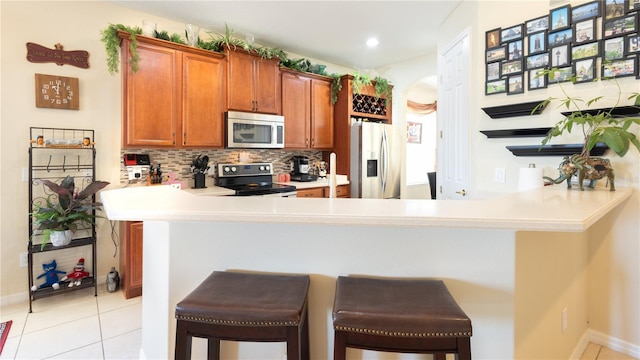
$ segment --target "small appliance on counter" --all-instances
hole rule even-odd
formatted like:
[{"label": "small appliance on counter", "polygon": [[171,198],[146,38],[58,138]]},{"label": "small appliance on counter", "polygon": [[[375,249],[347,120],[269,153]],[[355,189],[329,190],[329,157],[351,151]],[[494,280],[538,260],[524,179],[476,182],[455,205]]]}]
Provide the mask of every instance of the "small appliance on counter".
[{"label": "small appliance on counter", "polygon": [[310,168],[309,161],[308,157],[304,156],[293,156],[291,163],[292,171],[290,180],[293,181],[305,182],[316,181],[318,176],[310,174]]}]

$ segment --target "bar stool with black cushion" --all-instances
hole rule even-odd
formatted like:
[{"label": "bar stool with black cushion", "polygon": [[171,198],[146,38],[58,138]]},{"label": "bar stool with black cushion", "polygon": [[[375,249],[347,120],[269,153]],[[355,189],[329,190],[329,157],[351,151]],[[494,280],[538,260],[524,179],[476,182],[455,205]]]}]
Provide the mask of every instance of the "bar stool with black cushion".
[{"label": "bar stool with black cushion", "polygon": [[287,360],[309,359],[309,347],[307,309],[308,291],[310,280],[308,275],[283,275],[215,271],[186,297],[176,305],[175,316],[177,320],[175,359],[190,359],[192,337],[208,338],[208,359],[220,359],[220,340],[263,342],[287,342]]},{"label": "bar stool with black cushion", "polygon": [[471,360],[470,339],[472,335],[471,321],[464,313],[441,280],[349,277],[340,276],[337,280],[333,314],[333,322],[335,334],[334,347],[334,360],[345,360],[347,347],[369,350],[405,353],[433,354],[436,360],[445,359],[447,353],[457,354],[459,360]]}]

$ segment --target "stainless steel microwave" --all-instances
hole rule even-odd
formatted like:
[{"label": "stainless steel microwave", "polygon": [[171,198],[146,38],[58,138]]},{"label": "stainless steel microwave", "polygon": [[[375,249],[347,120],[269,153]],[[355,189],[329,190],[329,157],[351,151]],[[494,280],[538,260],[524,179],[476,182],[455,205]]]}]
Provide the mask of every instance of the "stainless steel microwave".
[{"label": "stainless steel microwave", "polygon": [[232,111],[227,111],[225,117],[225,144],[226,148],[284,148],[284,116]]}]

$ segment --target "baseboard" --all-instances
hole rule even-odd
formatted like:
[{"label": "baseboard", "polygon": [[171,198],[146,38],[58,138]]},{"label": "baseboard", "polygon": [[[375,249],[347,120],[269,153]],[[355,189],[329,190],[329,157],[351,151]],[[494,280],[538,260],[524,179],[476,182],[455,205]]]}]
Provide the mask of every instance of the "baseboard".
[{"label": "baseboard", "polygon": [[627,355],[632,357],[636,359],[640,359],[640,345],[633,344],[610,336],[606,334],[593,330],[587,330],[589,341],[596,344],[606,347],[610,349]]},{"label": "baseboard", "polygon": [[30,301],[29,300],[29,293],[27,292],[21,292],[23,293],[18,293],[4,296],[0,297],[0,306],[5,306],[22,303]]},{"label": "baseboard", "polygon": [[572,360],[580,360],[590,341],[589,333],[590,329],[587,329],[580,338],[569,359]]}]

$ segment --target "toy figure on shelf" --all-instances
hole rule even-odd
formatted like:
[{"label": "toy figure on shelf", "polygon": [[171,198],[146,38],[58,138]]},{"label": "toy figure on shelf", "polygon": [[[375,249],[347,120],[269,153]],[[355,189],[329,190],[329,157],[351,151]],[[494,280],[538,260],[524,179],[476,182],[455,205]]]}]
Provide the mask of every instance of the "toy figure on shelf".
[{"label": "toy figure on shelf", "polygon": [[54,259],[51,263],[43,264],[42,265],[44,272],[36,278],[39,279],[45,276],[45,282],[39,286],[33,285],[31,289],[33,291],[47,287],[51,287],[55,290],[59,289],[59,283],[58,274],[66,274],[66,272],[62,271],[56,269],[57,265],[56,261]]},{"label": "toy figure on shelf", "polygon": [[83,278],[89,277],[90,274],[83,269],[85,269],[84,264],[84,258],[80,258],[73,271],[64,277],[62,281],[70,280],[69,281],[68,287],[80,286]]}]

